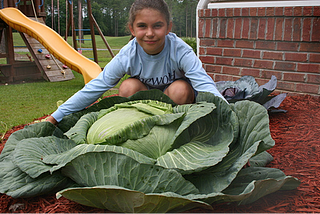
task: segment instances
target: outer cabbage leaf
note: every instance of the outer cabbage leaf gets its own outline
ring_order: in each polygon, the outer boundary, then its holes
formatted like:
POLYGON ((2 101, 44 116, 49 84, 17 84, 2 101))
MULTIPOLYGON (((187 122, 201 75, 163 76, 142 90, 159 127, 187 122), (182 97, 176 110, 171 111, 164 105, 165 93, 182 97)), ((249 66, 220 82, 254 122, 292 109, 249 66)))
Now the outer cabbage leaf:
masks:
POLYGON ((209 210, 213 208, 208 204, 203 202, 190 199, 187 197, 182 196, 169 192, 160 194, 154 193, 145 193, 116 186, 105 185, 107 186, 86 187, 78 188, 71 188, 63 190, 57 193, 57 198, 64 197, 84 205, 103 209, 107 209, 111 211, 125 213, 168 213, 181 212, 195 208, 201 208, 209 210))
POLYGON ((9 157, 10 155, 14 150, 19 142, 24 139, 31 138, 36 138, 48 136, 54 135, 53 136, 61 137, 62 139, 63 134, 60 129, 56 128, 52 123, 48 122, 41 122, 43 123, 38 123, 30 125, 24 127, 24 129, 19 130, 11 134, 6 143, 4 148, 1 153, 0 157, 0 161, 1 161, 9 157))
POLYGON ((154 164, 156 160, 146 157, 148 156, 142 155, 142 154, 130 149, 123 147, 111 145, 99 145, 85 144, 81 144, 63 153, 44 156, 43 158, 43 162, 47 164, 54 165, 50 170, 50 172, 53 172, 60 169, 79 156, 89 152, 100 152, 107 151, 125 155, 135 160, 140 163, 150 164, 154 164))
POLYGON ((176 168, 183 174, 187 174, 200 171, 215 165, 221 161, 229 151, 229 146, 236 137, 234 134, 238 135, 238 122, 235 114, 230 107, 224 100, 209 93, 204 93, 200 92, 197 98, 197 108, 186 105, 178 106, 173 110, 180 111, 186 111, 187 115, 183 121, 184 125, 177 132, 175 140, 179 142, 175 145, 183 145, 174 150, 165 154, 157 159, 157 164, 167 168, 176 168), (187 118, 189 111, 191 116, 187 118), (215 108, 209 104, 213 103, 215 108), (207 101, 209 103, 203 103, 203 101, 207 101), (203 112, 198 113, 201 109, 203 112), (184 143, 190 141, 190 143, 184 143))
POLYGON ((172 168, 177 169, 180 173, 185 174, 201 171, 205 169, 218 163, 225 157, 229 150, 228 144, 223 144, 223 143, 216 145, 212 145, 204 143, 198 142, 192 142, 182 146, 179 148, 165 154, 157 159, 157 165, 162 166, 166 168, 172 168))
POLYGON ((181 195, 185 195, 193 193, 198 193, 198 189, 191 183, 183 178, 177 171, 170 169, 165 169, 158 166, 147 164, 142 164, 131 158, 125 155, 111 152, 89 152, 74 159, 62 169, 62 172, 80 185, 90 187, 105 185, 113 185, 122 187, 147 193, 153 193, 174 192, 181 195))
POLYGON ((242 168, 249 160, 253 156, 272 147, 274 142, 270 135, 269 122, 267 111, 260 104, 250 101, 240 101, 235 103, 233 108, 239 120, 239 138, 231 144, 230 151, 224 159, 218 164, 204 171, 187 176, 186 178, 196 185, 200 192, 207 194, 211 192, 220 192, 227 188, 242 168))
POLYGON ((97 120, 99 112, 91 112, 82 116, 73 127, 68 130, 65 134, 68 138, 73 140, 74 141, 78 144, 82 144, 87 143, 87 134, 88 130, 91 126, 97 120))
POLYGON ((247 204, 252 203, 262 197, 277 191, 280 190, 292 190, 298 187, 301 182, 297 179, 290 176, 286 176, 281 170, 272 168, 260 167, 248 167, 241 170, 231 184, 222 193, 218 194, 214 193, 210 193, 206 195, 194 195, 189 197, 195 200, 201 200, 210 204, 215 203, 232 202, 236 202, 239 204, 247 204))
POLYGON ((22 171, 14 164, 10 161, 2 161, 0 164, 0 193, 6 194, 15 198, 22 197, 32 197, 45 194, 52 193, 71 186, 75 183, 68 178, 64 176, 62 176, 60 172, 52 173, 54 174, 46 173, 42 174, 42 175, 35 179, 31 177, 22 171))
POLYGON ((13 163, 19 167, 22 171, 26 173, 33 178, 35 178, 44 173, 49 172, 52 167, 53 166, 45 164, 42 160, 45 156, 53 154, 55 155, 70 150, 77 145, 71 140, 58 138, 54 136, 47 136, 49 137, 34 138, 30 138, 21 140, 13 153, 13 163))
POLYGON ((263 142, 258 149, 257 154, 261 152, 265 151, 273 147, 275 143, 271 136, 270 132, 269 123, 269 118, 267 110, 260 105, 254 102, 250 101, 241 101, 234 104, 233 108, 236 113, 239 120, 240 126, 239 142, 243 151, 250 147, 253 143, 261 139, 263 142))

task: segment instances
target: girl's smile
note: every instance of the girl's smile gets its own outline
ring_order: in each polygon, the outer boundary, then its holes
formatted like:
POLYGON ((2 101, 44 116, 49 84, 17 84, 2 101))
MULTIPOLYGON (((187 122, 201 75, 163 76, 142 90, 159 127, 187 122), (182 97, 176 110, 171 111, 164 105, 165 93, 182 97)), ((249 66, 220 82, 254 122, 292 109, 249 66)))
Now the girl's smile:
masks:
POLYGON ((151 55, 155 55, 161 52, 164 47, 165 41, 165 37, 170 31, 172 27, 172 23, 167 23, 165 18, 163 14, 161 14, 158 10, 150 9, 143 9, 138 12, 136 16, 132 26, 129 26, 131 32, 133 36, 135 36, 138 43, 144 50, 147 53, 151 55))

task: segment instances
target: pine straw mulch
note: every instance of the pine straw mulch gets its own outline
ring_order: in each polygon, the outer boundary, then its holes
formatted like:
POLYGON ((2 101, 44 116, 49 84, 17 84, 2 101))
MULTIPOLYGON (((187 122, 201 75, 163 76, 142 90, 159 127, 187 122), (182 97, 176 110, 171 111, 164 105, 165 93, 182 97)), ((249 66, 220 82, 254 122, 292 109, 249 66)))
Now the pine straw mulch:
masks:
MULTIPOLYGON (((233 213, 242 213, 246 212, 259 213, 296 213, 300 212, 307 213, 320 213, 320 145, 320 114, 319 110, 320 98, 307 96, 291 96, 286 98, 279 108, 289 111, 285 113, 270 114, 270 126, 271 134, 277 145, 268 151, 273 155, 274 159, 268 166, 280 169, 287 175, 293 176, 297 178, 301 181, 301 185, 295 190, 287 191, 279 191, 264 197, 251 204, 247 205, 225 204, 213 205, 214 212, 233 213)), ((109 211, 84 206, 68 200, 64 198, 57 200, 54 195, 43 196, 25 199, 15 199, 0 193, 0 212, 47 213, 100 213, 109 211)), ((15 127, 6 133, 5 139, 0 145, 0 153, 2 150, 6 140, 11 133, 24 127, 24 125, 15 127)), ((188 212, 213 212, 207 210, 195 209, 188 212)))

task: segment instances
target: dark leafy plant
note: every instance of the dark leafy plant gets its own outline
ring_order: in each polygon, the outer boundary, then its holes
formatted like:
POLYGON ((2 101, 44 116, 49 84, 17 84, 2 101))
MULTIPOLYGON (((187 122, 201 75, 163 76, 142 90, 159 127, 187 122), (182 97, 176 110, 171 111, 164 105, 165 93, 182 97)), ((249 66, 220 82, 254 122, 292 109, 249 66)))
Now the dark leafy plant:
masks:
MULTIPOLYGON (((277 83, 277 79, 274 75, 269 82, 261 86, 259 86, 254 77, 250 76, 244 76, 239 79, 235 81, 220 81, 216 83, 217 88, 220 92, 228 101, 228 102, 232 103, 236 102, 240 100, 247 100, 254 101, 264 106, 266 109, 271 110, 278 108, 287 95, 288 94, 284 93, 277 95, 270 95, 276 89, 277 83)), ((277 110, 280 111, 284 110, 277 110)))

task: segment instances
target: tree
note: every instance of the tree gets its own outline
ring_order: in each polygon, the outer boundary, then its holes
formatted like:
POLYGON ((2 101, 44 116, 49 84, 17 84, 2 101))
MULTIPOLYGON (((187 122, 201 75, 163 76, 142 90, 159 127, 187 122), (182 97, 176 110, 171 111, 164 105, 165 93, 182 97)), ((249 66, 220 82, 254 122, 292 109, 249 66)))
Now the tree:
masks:
MULTIPOLYGON (((127 28, 130 7, 135 0, 91 0, 92 13, 104 35, 111 36, 120 36, 129 35, 130 33, 127 28)), ((195 37, 196 31, 196 7, 199 0, 166 0, 172 15, 173 26, 172 31, 181 37, 195 37)), ((87 8, 86 1, 81 0, 75 1, 76 0, 54 0, 53 8, 50 1, 46 1, 46 11, 47 13, 46 24, 58 32, 60 27, 61 34, 64 35, 66 28, 66 17, 70 15, 66 13, 66 2, 72 2, 74 23, 78 27, 79 13, 79 9, 78 11, 79 3, 77 2, 82 2, 81 10, 84 15, 83 20, 83 27, 81 28, 89 29, 89 20, 87 14, 87 8), (60 13, 58 15, 58 5, 60 13), (59 4, 56 2, 59 1, 59 4)))

